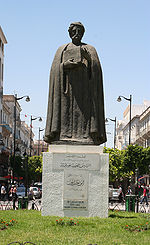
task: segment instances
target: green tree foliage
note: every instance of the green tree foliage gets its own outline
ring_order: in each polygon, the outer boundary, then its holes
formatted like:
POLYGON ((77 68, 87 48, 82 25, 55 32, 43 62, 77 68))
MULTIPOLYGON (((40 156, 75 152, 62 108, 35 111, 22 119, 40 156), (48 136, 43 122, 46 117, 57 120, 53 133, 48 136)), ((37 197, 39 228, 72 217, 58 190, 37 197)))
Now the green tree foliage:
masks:
POLYGON ((146 147, 148 148, 143 148, 143 152, 142 161, 143 165, 142 163, 140 167, 139 166, 140 172, 141 173, 146 174, 144 173, 149 173, 150 159, 150 147, 146 147))
POLYGON ((124 167, 125 171, 129 171, 130 170, 134 172, 135 172, 135 168, 136 169, 143 165, 143 148, 142 146, 134 145, 129 145, 125 151, 124 156, 124 167))
POLYGON ((125 171, 124 164, 124 150, 121 150, 109 148, 105 148, 104 151, 105 153, 109 153, 109 181, 112 182, 116 181, 116 180, 120 181, 124 178, 130 177, 133 173, 132 171, 125 171))
POLYGON ((143 146, 133 145, 129 145, 126 150, 121 150, 108 148, 104 148, 104 152, 109 154, 109 174, 110 182, 113 182, 117 180, 121 181, 121 180, 125 178, 129 178, 135 173, 135 169, 139 168, 138 169, 138 175, 142 175, 147 173, 149 172, 150 158, 150 147, 146 148, 141 147, 143 146))
POLYGON ((14 176, 17 177, 23 177, 24 179, 25 175, 25 171, 24 164, 23 160, 21 156, 15 156, 15 160, 14 162, 14 158, 12 155, 10 158, 10 164, 14 171, 14 176))
POLYGON ((29 183, 33 182, 31 181, 37 182, 37 181, 41 182, 42 176, 42 155, 40 156, 36 156, 28 157, 24 158, 20 156, 15 156, 15 163, 12 155, 10 158, 10 164, 11 166, 14 170, 14 176, 17 177, 23 177, 23 180, 25 180, 26 176, 26 171, 27 169, 28 179, 29 183), (28 168, 27 165, 27 161, 28 163, 28 168))
POLYGON ((28 157, 28 177, 30 183, 32 181, 37 182, 37 181, 41 182, 42 176, 42 155, 40 156, 36 156, 28 157))

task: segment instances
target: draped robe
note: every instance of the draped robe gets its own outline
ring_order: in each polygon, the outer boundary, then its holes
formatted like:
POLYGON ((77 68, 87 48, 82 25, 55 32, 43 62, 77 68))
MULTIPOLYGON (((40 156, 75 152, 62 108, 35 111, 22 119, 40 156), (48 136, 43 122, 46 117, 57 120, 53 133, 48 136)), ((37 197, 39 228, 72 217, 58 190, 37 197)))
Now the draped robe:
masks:
POLYGON ((81 43, 81 48, 84 48, 90 53, 91 59, 90 65, 88 62, 83 63, 83 65, 75 68, 66 70, 64 67, 64 53, 65 51, 74 47, 74 44, 70 43, 58 48, 53 61, 50 73, 49 95, 48 100, 47 118, 45 134, 45 142, 52 144, 86 144, 99 145, 106 142, 104 108, 103 85, 102 72, 98 56, 95 48, 87 44, 81 43))

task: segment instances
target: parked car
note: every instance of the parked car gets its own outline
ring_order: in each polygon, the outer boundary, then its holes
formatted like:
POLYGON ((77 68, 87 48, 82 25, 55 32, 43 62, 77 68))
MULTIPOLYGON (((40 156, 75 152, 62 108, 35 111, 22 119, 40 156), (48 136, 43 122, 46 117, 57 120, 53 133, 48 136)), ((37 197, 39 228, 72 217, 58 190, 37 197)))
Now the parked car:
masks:
POLYGON ((32 192, 34 194, 32 195, 36 198, 40 198, 40 192, 38 188, 39 187, 30 187, 29 190, 29 194, 30 192, 29 196, 32 192))
POLYGON ((25 187, 23 186, 18 186, 17 188, 17 192, 16 193, 18 197, 25 197, 25 187))
POLYGON ((34 187, 38 187, 38 188, 40 192, 40 197, 42 197, 42 183, 40 182, 35 182, 34 185, 34 187))
POLYGON ((118 190, 120 189, 110 188, 109 186, 109 202, 113 201, 111 202, 115 201, 114 202, 119 200, 118 197, 119 191, 118 190))

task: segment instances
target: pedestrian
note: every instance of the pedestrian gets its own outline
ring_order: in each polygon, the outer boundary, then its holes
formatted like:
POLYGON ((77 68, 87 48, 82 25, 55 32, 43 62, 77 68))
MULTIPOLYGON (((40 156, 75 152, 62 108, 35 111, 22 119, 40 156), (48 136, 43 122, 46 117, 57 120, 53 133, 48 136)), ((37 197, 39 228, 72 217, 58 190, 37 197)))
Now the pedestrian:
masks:
POLYGON ((148 184, 147 186, 147 196, 149 199, 150 195, 150 186, 148 184))
POLYGON ((16 191, 17 193, 17 189, 15 185, 13 187, 12 196, 15 201, 17 200, 17 196, 18 198, 16 191))
POLYGON ((147 197, 148 193, 148 187, 147 189, 145 182, 144 184, 143 193, 143 197, 140 203, 141 205, 145 200, 147 207, 148 205, 148 195, 147 197))
POLYGON ((13 186, 11 186, 9 193, 9 200, 11 201, 13 197, 13 186))
POLYGON ((124 201, 124 197, 121 185, 119 185, 118 188, 118 195, 119 201, 120 203, 124 201))
POLYGON ((139 184, 138 187, 138 193, 139 199, 143 194, 143 189, 141 184, 139 184))
POLYGON ((0 201, 1 199, 1 182, 0 184, 0 201))
POLYGON ((126 195, 131 195, 132 193, 131 187, 129 185, 128 188, 126 195))
POLYGON ((1 198, 4 202, 5 199, 6 191, 5 185, 3 184, 2 184, 1 189, 1 198))

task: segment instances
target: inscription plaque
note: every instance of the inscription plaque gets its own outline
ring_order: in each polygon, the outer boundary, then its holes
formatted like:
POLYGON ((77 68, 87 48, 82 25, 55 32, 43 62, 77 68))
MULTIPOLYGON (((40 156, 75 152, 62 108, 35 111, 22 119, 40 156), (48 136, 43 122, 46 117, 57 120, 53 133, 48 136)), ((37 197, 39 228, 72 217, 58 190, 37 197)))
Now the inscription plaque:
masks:
POLYGON ((87 208, 87 200, 64 200, 64 209, 82 209, 87 210, 88 206, 87 208))
POLYGON ((53 170, 62 169, 62 170, 65 169, 90 170, 98 170, 100 169, 99 162, 99 154, 91 154, 85 153, 87 154, 77 153, 68 153, 64 154, 64 153, 57 154, 53 153, 53 170))
POLYGON ((76 170, 73 172, 69 170, 65 170, 64 179, 64 184, 63 203, 63 208, 66 209, 87 209, 88 191, 88 175, 87 171, 83 171, 76 170))

